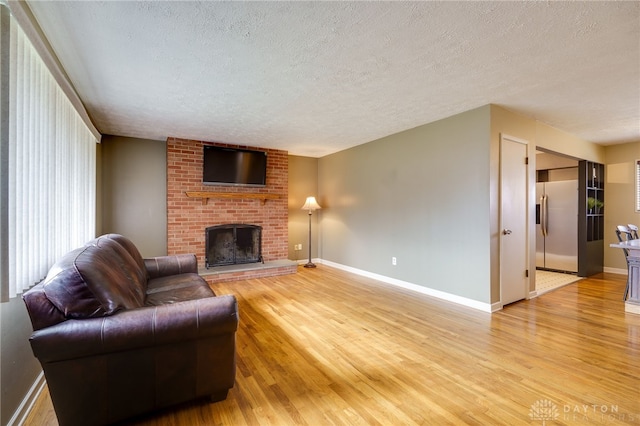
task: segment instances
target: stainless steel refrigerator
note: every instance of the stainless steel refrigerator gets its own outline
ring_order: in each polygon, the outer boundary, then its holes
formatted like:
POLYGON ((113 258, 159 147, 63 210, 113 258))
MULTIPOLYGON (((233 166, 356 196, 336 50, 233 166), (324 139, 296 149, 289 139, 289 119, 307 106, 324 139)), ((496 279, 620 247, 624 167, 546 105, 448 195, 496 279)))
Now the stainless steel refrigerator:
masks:
POLYGON ((573 272, 578 271, 578 180, 573 180, 536 183, 536 268, 573 272))

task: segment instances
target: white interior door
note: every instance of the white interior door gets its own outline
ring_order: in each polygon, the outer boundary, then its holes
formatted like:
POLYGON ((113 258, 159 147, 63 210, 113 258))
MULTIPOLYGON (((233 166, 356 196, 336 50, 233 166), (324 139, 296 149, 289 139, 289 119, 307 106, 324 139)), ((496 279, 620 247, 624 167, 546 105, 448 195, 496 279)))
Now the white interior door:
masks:
POLYGON ((528 268, 528 237, 527 214, 528 182, 527 175, 527 142, 514 138, 502 135, 500 150, 500 269, 501 303, 505 305, 526 298, 528 294, 529 282, 526 272, 528 268))

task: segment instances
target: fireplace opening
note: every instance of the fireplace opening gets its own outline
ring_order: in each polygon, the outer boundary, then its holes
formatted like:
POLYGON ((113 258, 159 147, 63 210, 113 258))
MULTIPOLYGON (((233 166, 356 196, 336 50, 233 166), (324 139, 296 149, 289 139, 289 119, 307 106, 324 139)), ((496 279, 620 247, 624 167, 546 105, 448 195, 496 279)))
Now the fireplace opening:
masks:
POLYGON ((206 268, 217 266, 239 264, 263 262, 261 251, 261 239, 262 227, 254 225, 238 224, 228 224, 209 227, 205 230, 206 251, 205 262, 206 268))

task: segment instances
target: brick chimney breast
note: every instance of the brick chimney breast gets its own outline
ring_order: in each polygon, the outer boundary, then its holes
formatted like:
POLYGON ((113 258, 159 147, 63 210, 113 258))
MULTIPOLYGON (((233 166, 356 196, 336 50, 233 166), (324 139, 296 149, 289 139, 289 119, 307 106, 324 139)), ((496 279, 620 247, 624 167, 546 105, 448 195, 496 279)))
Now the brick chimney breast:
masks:
POLYGON ((230 224, 250 224, 262 227, 262 255, 265 261, 281 260, 288 258, 288 153, 282 150, 266 149, 176 138, 167 138, 167 240, 168 254, 195 253, 200 267, 205 265, 205 229, 211 226, 230 224), (267 152, 267 174, 265 187, 211 186, 202 184, 203 148, 204 144, 235 148, 261 150, 267 152), (206 200, 188 197, 185 192, 205 192, 247 194, 266 193, 279 195, 277 199, 262 200, 249 198, 210 198, 206 200))

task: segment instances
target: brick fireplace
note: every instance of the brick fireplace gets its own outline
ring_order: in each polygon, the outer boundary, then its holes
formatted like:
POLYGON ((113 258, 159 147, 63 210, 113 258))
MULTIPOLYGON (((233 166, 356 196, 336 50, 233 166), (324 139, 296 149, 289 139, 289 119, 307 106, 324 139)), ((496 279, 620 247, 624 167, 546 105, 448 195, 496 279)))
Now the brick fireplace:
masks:
MULTIPOLYGON (((167 246, 169 254, 188 253, 196 253, 199 266, 205 267, 205 229, 214 226, 229 224, 250 224, 262 227, 262 257, 264 262, 286 260, 288 256, 288 155, 286 151, 270 149, 260 149, 267 152, 267 172, 266 187, 206 186, 202 184, 203 145, 211 145, 236 148, 249 148, 242 146, 174 138, 167 138, 167 246), (189 197, 186 193, 223 193, 224 197, 203 198, 189 197), (265 195, 265 199, 249 198, 257 195, 265 195)), ((294 273, 297 269, 289 266, 254 270, 242 273, 234 272, 225 275, 205 276, 208 282, 217 282, 294 273)))

